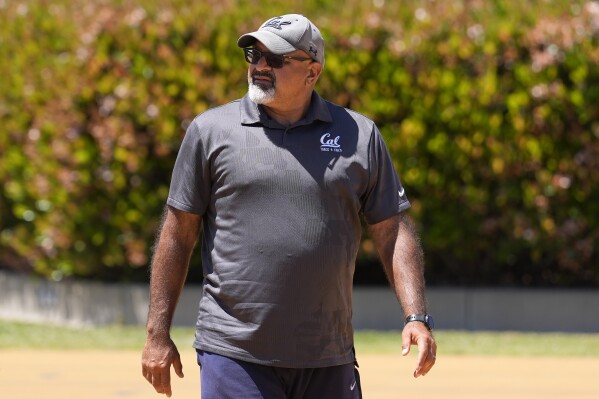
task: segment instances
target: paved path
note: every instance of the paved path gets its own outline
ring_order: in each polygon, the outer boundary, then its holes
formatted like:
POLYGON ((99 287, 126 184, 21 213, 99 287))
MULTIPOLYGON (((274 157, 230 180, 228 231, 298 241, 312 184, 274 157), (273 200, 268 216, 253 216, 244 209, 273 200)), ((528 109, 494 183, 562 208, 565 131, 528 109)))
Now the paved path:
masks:
MULTIPOLYGON (((416 357, 402 358, 396 355, 363 355, 359 358, 365 399, 415 398, 420 399, 465 399, 474 398, 493 399, 497 398, 524 399, 599 399, 599 358, 516 358, 439 356, 436 367, 426 377, 415 379, 411 376, 416 357)), ((99 351, 66 351, 0 350, 0 399, 56 399, 75 398, 98 399, 146 399, 166 397, 154 393, 152 388, 141 375, 140 354, 136 352, 99 351)), ((185 378, 180 380, 173 374, 173 398, 199 398, 199 375, 193 351, 189 350, 183 354, 185 378)))

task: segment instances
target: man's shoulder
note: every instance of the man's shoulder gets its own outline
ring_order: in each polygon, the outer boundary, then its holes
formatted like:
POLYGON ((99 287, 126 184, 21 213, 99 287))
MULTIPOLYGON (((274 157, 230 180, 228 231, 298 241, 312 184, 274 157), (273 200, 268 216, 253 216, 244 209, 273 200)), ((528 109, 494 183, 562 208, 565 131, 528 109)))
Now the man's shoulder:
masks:
POLYGON ((357 111, 351 109, 334 103, 328 100, 324 100, 334 121, 352 120, 359 125, 371 130, 375 123, 373 120, 357 111))
POLYGON ((234 100, 229 103, 211 108, 197 115, 188 126, 186 132, 186 136, 190 140, 199 140, 206 143, 210 143, 214 139, 222 137, 223 133, 229 132, 235 129, 239 124, 240 119, 239 104, 239 100, 234 100))
POLYGON ((202 124, 209 123, 220 123, 227 120, 235 116, 239 119, 239 108, 241 99, 237 99, 225 104, 221 105, 210 108, 203 112, 197 115, 194 119, 194 123, 198 123, 202 124))

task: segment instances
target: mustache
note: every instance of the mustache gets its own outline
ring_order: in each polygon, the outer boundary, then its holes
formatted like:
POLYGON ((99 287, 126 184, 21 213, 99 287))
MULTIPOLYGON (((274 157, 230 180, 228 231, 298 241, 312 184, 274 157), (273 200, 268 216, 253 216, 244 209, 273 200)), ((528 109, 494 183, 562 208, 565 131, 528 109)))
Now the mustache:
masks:
POLYGON ((264 72, 258 71, 257 70, 253 72, 251 76, 253 81, 257 77, 266 77, 273 81, 273 85, 276 81, 275 75, 269 72, 265 71, 264 72))

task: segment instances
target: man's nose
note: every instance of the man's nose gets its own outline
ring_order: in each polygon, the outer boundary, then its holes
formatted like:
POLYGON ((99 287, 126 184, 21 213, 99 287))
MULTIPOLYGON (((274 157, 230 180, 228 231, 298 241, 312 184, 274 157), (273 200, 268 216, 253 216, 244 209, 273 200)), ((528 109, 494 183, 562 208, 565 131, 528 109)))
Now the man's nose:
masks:
POLYGON ((256 68, 260 70, 266 69, 270 69, 271 68, 268 64, 265 56, 262 56, 258 61, 257 65, 256 63, 256 68))

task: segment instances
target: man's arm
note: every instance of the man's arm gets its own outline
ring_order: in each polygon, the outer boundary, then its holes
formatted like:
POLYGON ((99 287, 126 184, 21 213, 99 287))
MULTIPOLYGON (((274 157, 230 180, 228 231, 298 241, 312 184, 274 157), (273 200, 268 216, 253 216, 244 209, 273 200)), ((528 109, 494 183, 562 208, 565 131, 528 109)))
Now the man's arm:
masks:
MULTIPOLYGON (((376 224, 370 225, 370 231, 373 238, 386 274, 395 293, 401 304, 405 316, 412 314, 427 314, 425 294, 423 255, 413 221, 403 212, 376 224)), ((414 377, 426 375, 434 365, 436 356, 436 344, 431 333, 422 322, 410 322, 404 327, 402 335, 402 355, 408 355, 412 344, 418 345, 419 352, 417 366, 414 373, 414 377)))
POLYGON ((179 377, 183 377, 182 365, 178 351, 170 336, 170 329, 176 306, 184 284, 188 270, 190 257, 198 237, 201 221, 201 216, 188 213, 167 207, 160 233, 157 242, 151 268, 150 297, 146 342, 142 356, 142 374, 154 387, 157 392, 171 396, 170 373, 171 364, 179 377))

